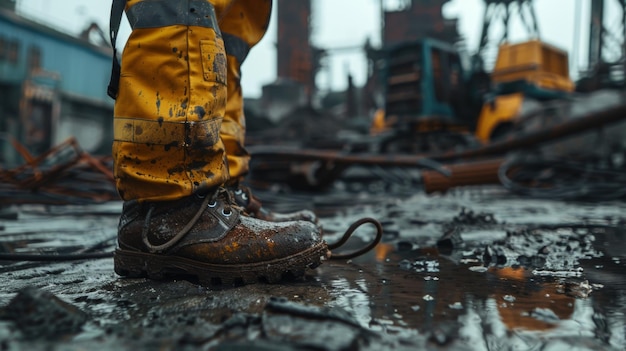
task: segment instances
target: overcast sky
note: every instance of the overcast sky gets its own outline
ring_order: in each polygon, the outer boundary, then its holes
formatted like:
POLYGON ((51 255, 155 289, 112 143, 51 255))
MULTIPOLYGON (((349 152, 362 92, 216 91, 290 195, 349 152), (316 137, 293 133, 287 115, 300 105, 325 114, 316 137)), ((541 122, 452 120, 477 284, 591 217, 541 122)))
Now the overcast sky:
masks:
MULTIPOLYGON (((380 43, 379 0, 313 0, 312 42, 319 47, 336 47, 360 45, 369 37, 374 44, 380 43)), ((586 63, 585 57, 587 50, 589 0, 534 0, 542 39, 580 57, 570 60, 580 68, 586 63), (576 25, 577 5, 581 8, 580 25, 576 25), (575 38, 580 38, 581 44, 574 45, 575 38)), ((18 0, 18 10, 22 13, 51 23, 72 33, 78 33, 90 22, 97 21, 104 29, 108 28, 108 22, 111 0, 18 0)), ((274 15, 268 33, 249 55, 242 69, 243 77, 244 95, 251 97, 259 97, 262 86, 273 81, 276 75, 275 59, 276 25, 274 15)), ((359 52, 342 52, 331 57, 328 61, 328 71, 318 76, 318 83, 322 89, 330 88, 341 89, 346 86, 346 76, 349 71, 353 76, 357 85, 363 84, 365 77, 365 56, 359 52)), ((449 17, 459 17, 459 32, 466 37, 470 51, 474 51, 477 47, 481 29, 484 6, 482 0, 451 0, 444 9, 444 16, 449 17)), ((517 25, 511 41, 518 41, 526 39, 524 31, 517 25)), ((610 27, 622 15, 614 11, 608 11, 611 18, 607 21, 610 27)), ((123 30, 122 39, 129 32, 126 26, 123 30)), ((396 0, 387 0, 390 5, 396 0)))

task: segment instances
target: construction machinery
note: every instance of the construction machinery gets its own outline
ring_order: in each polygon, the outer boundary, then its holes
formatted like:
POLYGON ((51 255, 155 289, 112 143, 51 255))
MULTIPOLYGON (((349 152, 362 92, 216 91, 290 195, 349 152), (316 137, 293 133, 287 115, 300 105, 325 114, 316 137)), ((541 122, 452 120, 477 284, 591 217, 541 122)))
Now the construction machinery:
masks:
POLYGON ((475 143, 486 143, 503 137, 512 131, 518 117, 537 108, 545 101, 564 98, 574 91, 575 86, 569 76, 568 56, 565 51, 534 38, 527 41, 515 44, 508 42, 508 30, 501 39, 496 60, 490 73, 485 70, 483 56, 488 44, 487 40, 490 24, 498 20, 497 16, 500 12, 506 29, 511 18, 510 6, 518 5, 519 14, 528 25, 531 37, 539 37, 531 0, 517 2, 488 0, 480 48, 474 57, 467 56, 453 44, 430 38, 399 43, 387 49, 385 72, 385 114, 379 114, 375 120, 377 131, 384 129, 392 133, 381 145, 381 151, 428 152, 471 146, 475 143))
POLYGON ((473 84, 467 70, 462 63, 461 56, 454 46, 445 42, 429 38, 398 44, 388 49, 385 70, 385 129, 391 132, 389 136, 381 145, 381 152, 394 152, 403 151, 412 153, 434 151, 433 149, 445 149, 457 145, 465 145, 469 140, 465 131, 469 130, 475 115, 479 112, 480 99, 475 100, 467 93, 469 85, 473 84))
POLYGON ((569 77, 567 52, 536 39, 512 45, 507 43, 501 45, 494 69, 490 75, 475 64, 479 69, 468 69, 463 66, 461 56, 454 46, 434 39, 424 39, 417 41, 399 44, 389 50, 387 62, 385 115, 383 127, 394 132, 381 146, 382 151, 440 151, 455 146, 471 146, 473 139, 485 143, 502 137, 512 130, 516 120, 521 115, 538 107, 544 101, 564 98, 574 91, 574 84, 569 77))
POLYGON ((476 124, 475 135, 483 142, 488 142, 503 137, 511 131, 518 117, 545 101, 565 98, 574 91, 575 85, 569 76, 567 52, 539 40, 532 40, 512 45, 507 43, 500 46, 495 66, 490 77, 494 87, 493 98, 484 103, 476 124))

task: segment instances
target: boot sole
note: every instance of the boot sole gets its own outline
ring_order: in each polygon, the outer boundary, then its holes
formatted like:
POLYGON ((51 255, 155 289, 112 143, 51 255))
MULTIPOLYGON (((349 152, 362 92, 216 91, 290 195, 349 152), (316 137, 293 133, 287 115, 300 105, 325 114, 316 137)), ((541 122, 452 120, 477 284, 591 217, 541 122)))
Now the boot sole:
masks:
POLYGON ((274 283, 284 280, 292 280, 304 277, 307 268, 313 269, 320 265, 322 261, 328 257, 328 248, 326 243, 322 242, 316 246, 294 255, 279 259, 257 263, 225 265, 205 263, 181 257, 153 254, 120 249, 116 249, 114 257, 114 270, 120 276, 133 278, 144 277, 156 280, 163 280, 171 278, 196 278, 198 283, 205 286, 212 285, 240 285, 261 282, 274 283))

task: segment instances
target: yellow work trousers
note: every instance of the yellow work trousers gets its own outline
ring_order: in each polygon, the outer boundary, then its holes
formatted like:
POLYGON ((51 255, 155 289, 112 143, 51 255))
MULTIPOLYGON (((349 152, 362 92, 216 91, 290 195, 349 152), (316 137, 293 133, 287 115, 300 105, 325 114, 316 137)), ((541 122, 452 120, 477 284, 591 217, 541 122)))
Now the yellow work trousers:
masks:
POLYGON ((120 196, 125 200, 161 201, 178 199, 204 189, 212 189, 230 180, 237 181, 248 172, 249 156, 244 147, 245 135, 245 122, 242 91, 240 83, 240 66, 249 51, 263 36, 268 25, 272 4, 271 0, 189 0, 179 1, 127 0, 126 14, 133 29, 122 54, 120 82, 114 110, 114 133, 113 152, 116 183, 120 196))

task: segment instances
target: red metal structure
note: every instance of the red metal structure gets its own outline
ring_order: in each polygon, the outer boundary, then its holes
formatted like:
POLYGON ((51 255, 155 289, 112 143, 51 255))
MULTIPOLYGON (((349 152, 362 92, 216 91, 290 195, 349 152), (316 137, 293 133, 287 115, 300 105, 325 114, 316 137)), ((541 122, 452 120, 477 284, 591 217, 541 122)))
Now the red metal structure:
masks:
POLYGON ((311 0, 277 0, 278 25, 277 46, 277 77, 280 79, 288 79, 304 85, 307 95, 311 94, 315 89, 313 51, 310 42, 310 34, 311 0))
POLYGON ((457 19, 446 19, 443 17, 442 8, 449 0, 411 0, 407 2, 406 7, 395 11, 384 10, 384 42, 385 46, 408 41, 426 38, 426 37, 433 38, 448 42, 454 42, 458 40, 457 23, 457 19))

